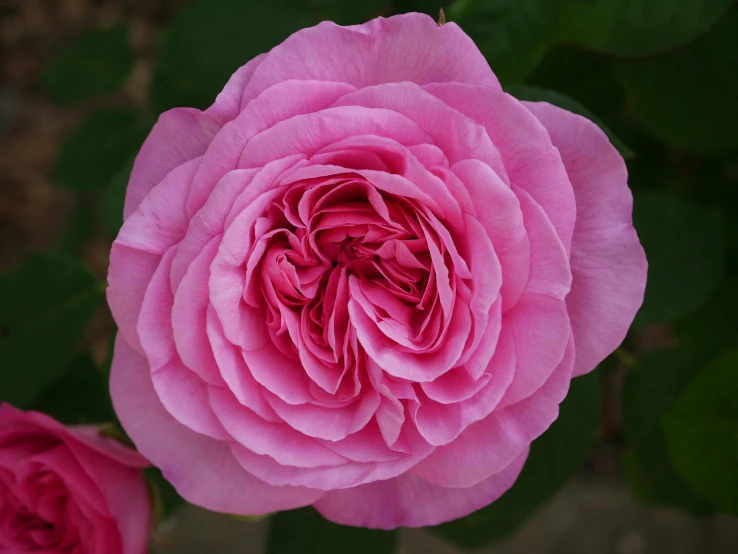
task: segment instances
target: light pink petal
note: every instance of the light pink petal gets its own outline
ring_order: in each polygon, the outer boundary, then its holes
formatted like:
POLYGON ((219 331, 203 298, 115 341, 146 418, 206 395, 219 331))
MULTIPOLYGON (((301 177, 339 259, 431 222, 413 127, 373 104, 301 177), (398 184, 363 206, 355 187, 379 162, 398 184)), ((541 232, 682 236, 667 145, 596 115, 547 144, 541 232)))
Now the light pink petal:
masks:
POLYGON ((172 274, 173 286, 177 286, 190 264, 210 240, 223 233, 233 219, 237 215, 256 198, 271 187, 280 174, 291 167, 305 156, 297 156, 274 162, 263 167, 249 170, 234 170, 227 173, 215 184, 204 205, 190 220, 187 232, 179 246, 177 255, 173 261, 172 274))
POLYGON ((375 390, 367 388, 356 401, 344 407, 337 407, 333 406, 325 407, 310 403, 300 404, 289 404, 273 394, 265 392, 265 397, 276 413, 288 424, 296 430, 310 437, 333 441, 338 441, 366 426, 379 406, 380 396, 375 390))
POLYGON ((343 464, 334 466, 298 467, 278 463, 272 457, 258 454, 251 450, 237 443, 233 443, 231 447, 233 455, 243 468, 265 482, 277 486, 305 486, 326 491, 338 488, 343 488, 355 486, 360 483, 370 481, 372 475, 376 468, 377 463, 362 463, 347 461, 343 464))
POLYGON ((176 168, 160 183, 151 192, 124 223, 111 249, 107 293, 108 304, 119 328, 131 345, 140 351, 141 347, 136 330, 139 314, 147 286, 158 266, 162 255, 181 240, 185 233, 189 222, 184 211, 184 206, 192 177, 199 160, 192 160, 176 168))
POLYGON ((547 380, 562 359, 570 337, 571 330, 565 299, 571 287, 571 273, 567 254, 552 225, 539 205, 523 190, 513 185, 513 189, 518 195, 531 245, 530 275, 523 294, 516 305, 503 315, 503 326, 510 326, 513 333, 518 361, 514 378, 500 406, 513 404, 529 396, 547 380))
MULTIPOLYGON (((310 165, 344 167, 357 170, 368 170, 372 173, 359 173, 378 186, 385 190, 391 190, 397 178, 390 175, 400 175, 415 186, 427 200, 425 204, 448 225, 460 225, 461 215, 458 203, 448 190, 444 182, 425 167, 408 148, 386 137, 361 135, 352 136, 324 148, 310 160, 310 165), (371 161, 385 167, 372 167, 371 161)), ((418 147, 431 145, 416 145, 418 147)), ((291 180, 296 180, 294 175, 291 180)))
POLYGON ((242 300, 246 281, 246 272, 245 263, 251 251, 254 238, 253 227, 268 205, 282 193, 278 188, 261 194, 239 214, 227 229, 220 243, 218 251, 211 266, 209 285, 211 302, 221 322, 224 334, 231 342, 246 351, 258 350, 269 343, 266 320, 264 316, 265 308, 257 308, 248 305, 242 300))
POLYGON ((463 366, 459 366, 442 375, 433 381, 419 384, 425 394, 433 401, 443 404, 452 405, 469 398, 473 396, 488 384, 491 377, 488 373, 484 374, 478 379, 473 379, 463 366))
POLYGON ((525 228, 531 241, 531 251, 530 270, 524 294, 538 294, 545 295, 558 299, 565 299, 571 290, 572 276, 567 252, 550 219, 539 204, 523 189, 513 185, 513 190, 518 197, 524 221, 525 228))
POLYGON ((195 373, 183 364, 176 349, 171 321, 173 300, 169 276, 172 260, 176 251, 176 245, 166 253, 151 280, 145 294, 139 317, 137 331, 152 374, 153 385, 163 405, 171 415, 181 423, 193 430, 214 438, 225 439, 229 437, 211 411, 207 398, 207 384, 195 373))
POLYGON ((432 484, 411 473, 406 473, 390 480, 372 482, 355 488, 331 491, 313 505, 324 517, 339 524, 389 530, 399 527, 421 527, 435 525, 465 516, 495 501, 513 485, 521 471, 528 454, 527 448, 504 469, 472 487, 464 488, 446 488, 432 484))
POLYGON ((138 206, 136 210, 126 219, 116 239, 117 243, 146 252, 161 254, 184 237, 189 224, 189 218, 184 210, 192 179, 201 158, 195 158, 177 167, 171 172, 157 185, 150 192, 138 206))
MULTIPOLYGON (((281 421, 261 393, 262 385, 255 380, 248 367, 239 348, 230 343, 224 336, 221 325, 211 305, 208 309, 206 325, 208 336, 212 345, 214 355, 222 376, 228 387, 242 405, 250 409, 267 421, 281 421)), ((305 398, 309 398, 306 393, 305 398)))
MULTIPOLYGON (((477 364, 486 365, 492 357, 501 325, 501 311, 502 301, 498 302, 503 281, 501 265, 493 244, 481 223, 471 215, 466 215, 464 219, 466 232, 463 246, 465 258, 469 265, 471 278, 468 284, 471 288, 471 297, 468 301, 472 317, 473 330, 465 347, 466 353, 459 359, 459 365, 466 364, 473 356, 477 364), (493 308, 497 303, 497 309, 493 308)), ((466 287, 465 283, 458 288, 466 287)))
POLYGON ((220 129, 220 125, 208 115, 192 108, 175 108, 160 115, 159 119, 144 142, 136 158, 127 189, 124 210, 124 219, 128 218, 137 208, 150 191, 174 169, 202 155, 220 129))
POLYGON ((208 283, 211 263, 219 246, 219 237, 214 237, 192 262, 175 292, 171 312, 171 323, 173 339, 182 363, 207 383, 218 386, 226 386, 215 360, 212 347, 207 335, 206 324, 206 316, 209 305, 209 290, 208 283))
MULTIPOLYGON (((446 103, 413 82, 396 82, 382 85, 367 87, 341 97, 334 105, 339 106, 361 106, 370 108, 391 110, 408 118, 420 127, 433 140, 427 141, 440 149, 451 164, 466 159, 477 159, 488 165, 505 180, 506 170, 497 144, 492 140, 488 130, 476 120, 468 117, 454 106, 446 103)), ((486 89, 490 87, 478 87, 486 89)))
POLYGON ((509 327, 516 354, 516 366, 514 378, 501 402, 501 406, 511 405, 535 393, 552 375, 564 357, 571 332, 571 328, 564 301, 543 295, 525 294, 514 308, 503 317, 503 327, 509 327))
POLYGON ((245 448, 257 454, 268 456, 279 464, 311 468, 322 466, 337 466, 350 461, 333 452, 314 439, 295 430, 285 423, 276 423, 265 421, 252 411, 238 403, 233 394, 226 389, 211 387, 210 392, 210 399, 214 412, 234 439, 245 448))
POLYGON ((448 331, 441 341, 441 347, 434 351, 416 353, 403 350, 387 337, 367 311, 367 301, 362 294, 356 278, 352 276, 349 282, 352 295, 349 305, 349 314, 352 325, 356 328, 357 338, 371 358, 390 375, 416 382, 432 381, 453 367, 459 359, 472 326, 472 320, 469 307, 457 299, 453 306, 453 313, 448 324, 448 331))
POLYGON ((171 328, 171 316, 173 297, 170 286, 169 275, 172 260, 176 251, 176 245, 163 256, 162 260, 148 284, 141 307, 137 327, 137 333, 140 338, 140 344, 152 371, 164 366, 171 360, 178 357, 171 328))
POLYGON ((575 355, 573 341, 569 341, 566 355, 559 366, 543 387, 530 397, 504 409, 494 411, 486 418, 471 425, 452 443, 439 447, 428 457, 412 469, 413 473, 434 484, 449 487, 470 487, 501 471, 527 450, 531 442, 545 431, 558 416, 558 407, 568 391, 575 355))
POLYGON ((151 378, 153 386, 162 405, 179 423, 191 430, 218 440, 228 440, 232 437, 224 428, 214 413, 210 403, 208 391, 209 387, 202 379, 181 363, 178 359, 174 358, 164 365, 151 373, 151 378))
POLYGON ((624 161, 599 127, 587 119, 543 102, 524 104, 548 130, 554 145, 559 149, 574 190, 577 207, 577 217, 572 244, 571 265, 573 276, 572 288, 567 300, 577 352, 574 372, 575 376, 589 372, 621 343, 643 300, 647 269, 645 254, 632 225, 632 196, 627 184, 627 171, 624 161))
POLYGON ((119 330, 136 350, 142 352, 136 328, 139 315, 147 287, 161 260, 161 255, 144 252, 114 242, 111 249, 107 281, 108 285, 106 292, 107 302, 119 330))
MULTIPOLYGON (((405 456, 408 452, 404 450, 394 450, 389 448, 378 425, 371 421, 366 427, 340 441, 334 441, 318 440, 319 443, 334 452, 353 461, 362 462, 383 462, 395 460, 405 456)), ((393 446, 396 446, 401 429, 397 433, 393 446)), ((403 422, 399 422, 400 428, 403 422)))
POLYGON ((547 214, 566 249, 569 253, 576 216, 576 205, 571 184, 557 148, 553 145, 546 129, 518 100, 503 92, 491 88, 455 83, 445 83, 423 87, 447 104, 485 127, 492 142, 499 148, 510 183, 514 183, 529 193, 547 214))
POLYGON ((337 466, 326 466, 311 468, 303 468, 284 465, 275 462, 271 457, 259 455, 237 444, 232 444, 232 452, 240 464, 247 470, 266 482, 275 485, 301 485, 328 491, 335 489, 344 489, 379 480, 390 479, 406 472, 429 454, 434 449, 414 433, 407 433, 410 445, 411 454, 387 461, 366 463, 350 462, 337 466))
MULTIPOLYGON (((203 157, 202 163, 194 179, 192 190, 187 206, 188 215, 192 216, 205 204, 217 182, 229 171, 237 168, 240 155, 247 143, 255 136, 280 122, 301 114, 316 112, 331 105, 338 97, 354 89, 350 85, 343 83, 287 80, 276 84, 243 106, 239 114, 219 132, 203 157)), ((266 164, 260 164, 252 167, 260 167, 266 164)))
POLYGON ((502 284, 500 293, 503 299, 502 310, 507 311, 518 301, 528 281, 530 266, 531 245, 523 220, 523 216, 518 198, 507 184, 487 165, 478 160, 469 159, 461 161, 450 167, 449 183, 454 183, 454 176, 460 183, 453 190, 462 190, 468 194, 468 205, 463 206, 466 212, 475 215, 486 231, 495 249, 502 271, 502 284))
MULTIPOLYGON (((437 446, 449 444, 459 436, 468 426, 485 418, 498 406, 514 378, 517 361, 514 343, 510 328, 503 328, 494 356, 485 368, 484 374, 476 381, 472 381, 477 386, 469 389, 457 402, 440 402, 429 395, 411 409, 410 414, 422 436, 430 443, 437 446)), ((440 387, 433 389, 429 385, 442 385, 449 375, 456 373, 461 375, 468 374, 467 368, 463 366, 452 370, 432 383, 421 384, 425 393, 426 388, 438 395, 440 387)), ((447 393, 454 393, 451 386, 447 393)))
POLYGON ((421 84, 437 82, 456 82, 480 84, 499 89, 499 84, 486 61, 470 38, 454 22, 440 26, 429 16, 417 13, 411 13, 385 18, 377 18, 361 25, 342 27, 326 21, 314 27, 297 32, 271 51, 255 72, 244 93, 245 98, 251 98, 269 86, 290 79, 333 81, 347 83, 359 88, 382 83, 408 81, 421 84))
POLYGON ((291 155, 302 153, 311 156, 330 144, 335 143, 355 135, 377 135, 393 139, 403 145, 413 145, 430 141, 428 135, 411 119, 397 112, 385 109, 373 109, 352 105, 328 108, 320 111, 296 116, 278 123, 251 138, 243 149, 238 164, 240 168, 260 167, 271 161, 281 159, 291 155))
POLYGON ((191 431, 174 420, 162 406, 153 389, 147 361, 126 343, 120 334, 116 341, 114 358, 111 370, 111 394, 116 412, 125 430, 140 452, 162 471, 165 477, 177 490, 181 496, 190 502, 214 511, 246 515, 256 515, 313 504, 324 492, 301 487, 273 487, 247 473, 235 460, 226 444, 191 431))
POLYGON ((500 334, 503 330, 502 325, 502 308, 503 302, 500 296, 497 300, 490 308, 487 326, 476 348, 472 351, 468 357, 464 356, 463 367, 470 377, 475 380, 480 378, 482 374, 486 371, 497 350, 500 334))
POLYGON ((298 351, 301 364, 305 373, 311 380, 314 383, 329 394, 335 394, 340 384, 342 372, 335 367, 328 366, 324 361, 319 358, 311 351, 309 343, 306 343, 300 323, 300 316, 293 311, 289 310, 284 313, 285 321, 288 328, 291 339, 298 351))
POLYGON ((288 176, 281 183, 287 185, 301 180, 355 175, 359 175, 364 178, 375 187, 380 190, 398 196, 418 200, 433 211, 443 213, 443 210, 432 194, 437 192, 432 189, 424 190, 414 181, 402 175, 373 170, 361 169, 348 169, 340 166, 328 165, 310 165, 297 169, 288 176))
POLYGON ((190 219, 186 234, 179 245, 177 255, 173 261, 172 274, 171 278, 173 288, 178 287, 193 260, 201 253, 205 246, 217 236, 222 235, 225 229, 225 219, 232 208, 235 200, 249 185, 261 169, 231 171, 218 181, 208 198, 206 204, 190 219))

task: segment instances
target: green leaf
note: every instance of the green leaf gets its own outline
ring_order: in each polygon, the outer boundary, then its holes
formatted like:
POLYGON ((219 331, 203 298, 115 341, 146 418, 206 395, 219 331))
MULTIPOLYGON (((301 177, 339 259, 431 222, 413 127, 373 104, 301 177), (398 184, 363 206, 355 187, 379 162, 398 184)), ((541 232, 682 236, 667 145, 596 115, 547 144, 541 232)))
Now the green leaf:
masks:
POLYGON ((663 423, 670 452, 676 469, 698 494, 708 499, 722 509, 738 517, 738 351, 732 351, 723 355, 702 370, 663 418, 663 423))
POLYGON ((144 124, 133 112, 126 110, 98 111, 87 117, 74 128, 63 144, 52 173, 52 180, 60 185, 77 190, 87 190, 103 188, 133 155, 141 145, 147 130, 144 124))
POLYGON ((121 24, 107 29, 89 30, 56 54, 47 62, 41 75, 41 80, 45 89, 55 100, 65 103, 80 102, 99 95, 118 91, 123 85, 133 65, 134 57, 128 42, 128 29, 121 24))
POLYGON ((95 278, 81 263, 60 256, 44 255, 31 255, 16 271, 0 276, 0 375, 0 401, 7 401, 19 407, 27 407, 38 394, 61 377, 70 366, 79 339, 96 310, 103 289, 95 278))
POLYGON ((79 257, 86 243, 93 236, 94 230, 94 214, 89 204, 78 198, 76 205, 68 214, 67 219, 66 226, 57 243, 56 250, 64 254, 74 257, 79 257))
POLYGON ((130 178, 133 163, 131 160, 123 166, 110 181, 103 192, 100 203, 100 213, 102 221, 106 229, 112 236, 116 236, 123 223, 123 211, 127 186, 130 178))
POLYGON ((628 449, 626 457, 626 475, 635 494, 647 503, 680 507, 696 515, 706 515, 713 511, 710 504, 695 494, 684 480, 677 474, 669 454, 661 420, 698 372, 702 364, 702 357, 692 349, 676 349, 652 351, 641 354, 635 365, 631 367, 625 377, 622 395, 622 408, 624 432, 628 449))
POLYGON ((164 477, 159 469, 155 468, 148 468, 145 472, 150 489, 152 498, 152 517, 156 526, 172 516, 180 507, 186 503, 184 499, 180 497, 176 490, 164 477))
POLYGON ((100 423, 114 420, 115 416, 108 394, 106 380, 102 372, 94 363, 88 354, 83 354, 75 357, 66 373, 55 383, 40 394, 32 405, 32 409, 43 412, 66 424, 74 425, 100 423))
POLYGON ((648 278, 644 303, 634 322, 639 326, 668 322, 685 315, 701 306, 719 284, 723 270, 723 258, 721 233, 722 219, 720 210, 697 206, 670 195, 659 193, 649 193, 635 196, 634 223, 645 250, 649 264, 648 278))
POLYGON ((333 21, 340 25, 347 25, 360 24, 381 15, 387 15, 392 0, 365 0, 361 2, 354 0, 313 0, 312 4, 315 6, 322 19, 333 21))
POLYGON ((701 152, 725 151, 738 148, 738 101, 738 55, 738 9, 734 9, 713 31, 691 45, 666 56, 637 62, 620 64, 618 75, 623 86, 633 115, 647 131, 676 148, 701 152))
POLYGON ((673 49, 695 39, 710 29, 734 5, 734 0, 562 0, 559 17, 558 40, 603 53, 627 57, 647 56, 673 49))
POLYGON ((447 17, 451 6, 455 3, 455 0, 395 0, 394 5, 396 13, 406 13, 413 12, 424 13, 438 20, 440 13, 440 9, 443 8, 447 17))
POLYGON ((152 99, 157 110, 165 110, 178 105, 193 106, 203 108, 211 104, 234 72, 257 55, 268 51, 300 28, 311 26, 317 23, 317 18, 307 3, 299 0, 271 0, 267 2, 254 0, 195 0, 177 12, 165 34, 158 65, 152 86, 152 99))
POLYGON ((391 554, 396 551, 398 535, 397 531, 385 531, 338 525, 326 520, 311 507, 278 513, 272 517, 266 552, 270 554, 293 554, 297 552, 304 554, 391 554))
POLYGON ((541 101, 549 103, 585 117, 590 120, 603 130, 607 135, 611 142, 625 159, 631 159, 635 157, 635 153, 629 148, 598 118, 593 114, 583 105, 576 100, 565 95, 554 91, 538 87, 525 85, 515 85, 507 87, 506 91, 520 100, 529 101, 541 101))
POLYGON ((117 335, 118 331, 117 327, 115 327, 109 338, 108 345, 107 353, 102 365, 101 369, 107 380, 109 380, 110 373, 112 365, 114 354, 114 348, 117 335))
POLYGON ((516 83, 522 81, 540 62, 550 45, 556 23, 558 0, 517 0, 513 2, 506 0, 457 0, 448 9, 446 13, 448 20, 456 22, 474 41, 489 62, 491 67, 502 83, 516 83))
POLYGON ((713 295, 695 312, 674 322, 673 327, 681 343, 708 353, 719 352, 735 346, 738 335, 738 285, 738 279, 732 278, 723 281, 713 295))
POLYGON ((600 399, 599 379, 596 372, 573 380, 568 395, 560 407, 559 417, 545 433, 533 443, 529 457, 519 478, 510 490, 494 503, 464 518, 438 526, 433 530, 453 543, 465 548, 473 548, 508 537, 539 507, 554 495, 566 481, 576 473, 585 459, 591 445, 598 422, 600 399))

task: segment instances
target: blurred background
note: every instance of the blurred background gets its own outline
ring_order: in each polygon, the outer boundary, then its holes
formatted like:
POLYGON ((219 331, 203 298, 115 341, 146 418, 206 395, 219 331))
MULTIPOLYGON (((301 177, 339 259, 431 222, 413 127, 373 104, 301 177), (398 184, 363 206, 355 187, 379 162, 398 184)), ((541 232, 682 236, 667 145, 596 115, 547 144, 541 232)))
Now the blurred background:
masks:
POLYGON ((605 130, 627 161, 635 200, 635 223, 651 263, 646 300, 624 345, 592 375, 575 380, 556 423, 536 443, 520 480, 500 501, 464 519, 435 528, 388 533, 346 529, 325 522, 309 508, 254 521, 232 518, 185 505, 154 471, 150 475, 158 500, 160 522, 153 550, 170 554, 404 553, 454 554, 466 550, 495 554, 724 554, 738 552, 738 331, 738 11, 733 0, 67 0, 0 0, 0 400, 44 411, 66 423, 114 421, 106 387, 113 323, 102 297, 110 244, 122 222, 122 202, 133 157, 159 113, 174 106, 208 107, 235 68, 285 39, 291 32, 327 18, 346 25, 393 13, 420 11, 458 23, 474 39, 507 91, 521 99, 544 100, 589 117, 605 130))

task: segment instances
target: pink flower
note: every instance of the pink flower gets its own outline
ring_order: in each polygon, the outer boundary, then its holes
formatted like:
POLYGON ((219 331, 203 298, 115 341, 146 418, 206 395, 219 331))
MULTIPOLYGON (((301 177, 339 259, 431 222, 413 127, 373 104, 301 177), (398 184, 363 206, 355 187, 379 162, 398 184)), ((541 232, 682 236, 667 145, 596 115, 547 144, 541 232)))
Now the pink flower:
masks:
POLYGON ((128 188, 124 224, 111 252, 108 299, 120 329, 110 383, 116 411, 133 441, 188 501, 218 511, 255 515, 312 504, 327 518, 343 524, 385 528, 432 525, 465 515, 497 499, 517 478, 531 444, 555 419, 572 377, 590 371, 622 341, 643 297, 647 263, 631 222, 632 203, 624 162, 603 133, 588 120, 545 103, 522 103, 505 93, 473 42, 454 24, 439 26, 427 15, 407 14, 347 28, 327 22, 301 31, 238 70, 209 110, 175 109, 162 115, 138 155, 128 188))
POLYGON ((3 403, 0 407, 0 552, 15 554, 34 552, 74 554, 145 554, 148 550, 148 535, 150 512, 148 489, 140 469, 149 465, 140 455, 112 439, 101 437, 94 427, 65 427, 46 415, 36 412, 23 412, 3 403))

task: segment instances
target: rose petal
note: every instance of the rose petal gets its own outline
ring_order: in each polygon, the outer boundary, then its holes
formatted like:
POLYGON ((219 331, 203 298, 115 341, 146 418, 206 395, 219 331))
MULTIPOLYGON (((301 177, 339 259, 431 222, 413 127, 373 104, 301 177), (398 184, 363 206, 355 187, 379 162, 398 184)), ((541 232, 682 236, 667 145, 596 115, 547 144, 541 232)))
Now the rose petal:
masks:
POLYGON ((339 524, 389 530, 399 527, 421 527, 434 525, 465 516, 495 501, 512 486, 522 469, 528 453, 527 448, 503 470, 469 488, 446 488, 430 483, 411 473, 406 473, 393 479, 373 482, 354 488, 330 491, 313 505, 324 517, 339 524))
POLYGON ((510 183, 514 183, 526 191, 544 209, 566 249, 569 253, 576 216, 576 206, 573 190, 558 150, 552 143, 546 128, 516 99, 496 89, 458 83, 427 84, 424 88, 464 115, 484 126, 492 142, 498 147, 504 163, 510 183))
POLYGON ((316 501, 324 492, 300 487, 275 487, 258 480, 239 466, 232 456, 226 443, 212 439, 191 431, 174 420, 162 406, 153 389, 147 361, 119 336, 116 340, 114 360, 111 370, 111 395, 115 409, 125 430, 140 452, 162 471, 165 477, 187 501, 214 511, 246 515, 256 515, 308 505, 316 501))
POLYGON ((183 237, 189 223, 184 212, 184 206, 190 181, 199 161, 195 159, 188 162, 172 171, 163 181, 156 186, 124 223, 111 249, 107 293, 108 304, 119 328, 131 345, 141 350, 136 328, 141 307, 146 289, 163 255, 183 237))
POLYGON ((632 196, 627 184, 627 171, 624 161, 599 127, 587 119, 543 102, 524 104, 547 128, 554 145, 559 149, 574 190, 577 208, 577 218, 572 241, 571 264, 573 278, 572 289, 566 300, 577 350, 574 376, 589 372, 622 342, 643 300, 647 269, 645 254, 632 225, 632 196))
POLYGON ((216 415, 236 441, 247 449, 257 454, 268 456, 279 464, 311 468, 322 466, 337 466, 348 462, 347 459, 331 451, 312 438, 306 436, 284 423, 274 423, 263 420, 248 409, 239 404, 233 394, 229 390, 212 387, 210 391, 210 402, 216 415))
POLYGON ((574 340, 570 340, 566 355, 559 366, 542 388, 525 400, 501 410, 494 411, 486 418, 469 426, 454 442, 437 448, 430 456, 422 461, 410 471, 433 484, 448 487, 470 487, 501 471, 527 450, 531 442, 545 431, 558 416, 558 407, 568 391, 574 360, 574 340))
POLYGON ((170 172, 182 165, 202 155, 206 150, 220 129, 220 125, 208 115, 191 108, 175 108, 160 115, 159 119, 144 142, 135 160, 127 190, 124 209, 124 220, 128 218, 139 206, 142 201, 156 185, 160 183, 170 172))
POLYGON ((297 32, 271 51, 255 72, 244 93, 245 98, 252 98, 269 86, 290 79, 334 81, 351 84, 358 88, 381 83, 409 81, 421 84, 439 82, 458 82, 479 84, 499 88, 499 84, 486 61, 470 38, 454 22, 440 26, 429 16, 417 13, 410 13, 386 18, 377 18, 361 25, 344 27, 325 21, 314 27, 297 32))
POLYGON ((287 80, 276 84, 248 103, 242 111, 215 136, 203 158, 202 163, 193 181, 192 191, 187 204, 187 213, 191 217, 204 205, 216 184, 227 172, 237 168, 240 155, 244 148, 253 137, 280 122, 301 114, 315 112, 332 104, 338 97, 354 89, 349 84, 332 82, 287 80))

